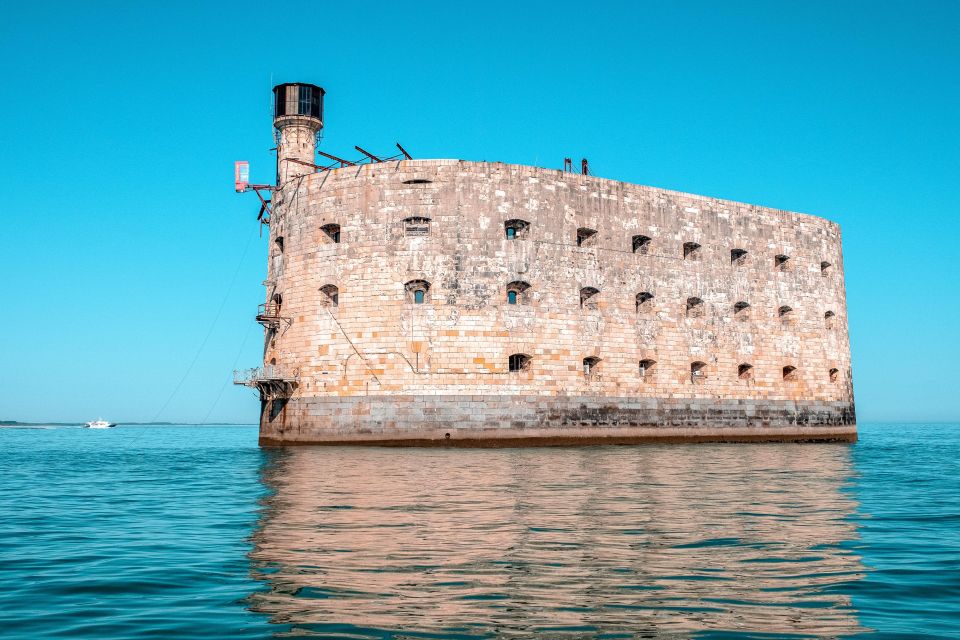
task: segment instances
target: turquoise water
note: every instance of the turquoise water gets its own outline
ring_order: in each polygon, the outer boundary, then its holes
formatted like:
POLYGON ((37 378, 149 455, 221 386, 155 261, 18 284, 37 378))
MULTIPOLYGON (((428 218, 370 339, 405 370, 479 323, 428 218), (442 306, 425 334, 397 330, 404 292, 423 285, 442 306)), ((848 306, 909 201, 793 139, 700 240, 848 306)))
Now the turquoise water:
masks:
POLYGON ((104 432, 74 428, 0 429, 0 636, 22 638, 251 638, 299 636, 334 638, 904 637, 960 637, 960 425, 870 425, 863 425, 858 445, 713 445, 486 450, 331 448, 257 449, 255 427, 122 427, 104 432))

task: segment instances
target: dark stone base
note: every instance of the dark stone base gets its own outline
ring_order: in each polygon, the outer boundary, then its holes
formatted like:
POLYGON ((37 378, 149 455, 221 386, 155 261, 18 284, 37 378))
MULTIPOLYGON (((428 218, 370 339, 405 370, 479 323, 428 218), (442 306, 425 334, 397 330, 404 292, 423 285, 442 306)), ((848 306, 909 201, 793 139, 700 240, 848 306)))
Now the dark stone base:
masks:
POLYGON ((296 398, 261 403, 260 445, 313 444, 361 444, 387 446, 447 446, 492 447, 701 442, 854 442, 858 439, 852 403, 701 399, 655 399, 547 396, 365 396, 296 398))

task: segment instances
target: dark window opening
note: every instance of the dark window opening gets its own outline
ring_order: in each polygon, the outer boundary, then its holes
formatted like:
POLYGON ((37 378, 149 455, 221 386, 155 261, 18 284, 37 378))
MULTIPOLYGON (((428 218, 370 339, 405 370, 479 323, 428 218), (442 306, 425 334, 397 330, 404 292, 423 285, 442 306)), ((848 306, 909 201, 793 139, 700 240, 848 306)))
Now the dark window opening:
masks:
POLYGON ((598 366, 600 362, 600 359, 596 357, 588 357, 584 358, 582 362, 584 375, 588 377, 594 375, 598 366))
POLYGON ((406 283, 405 286, 407 301, 414 304, 424 304, 428 299, 428 293, 430 289, 430 283, 424 280, 414 280, 406 283))
POLYGON ((337 307, 338 303, 339 291, 337 286, 330 284, 322 286, 320 290, 324 297, 322 300, 324 305, 328 307, 337 307))
POLYGON ((332 242, 336 243, 340 243, 340 225, 331 223, 331 224, 322 225, 321 229, 329 238, 332 242))
POLYGON ((832 267, 831 263, 826 261, 822 261, 820 265, 821 270, 821 274, 824 278, 832 274, 832 267))
POLYGON ((284 240, 283 236, 279 236, 275 239, 275 243, 277 247, 279 252, 282 254, 284 251, 284 240))
POLYGON ((518 219, 507 220, 504 225, 506 238, 509 240, 520 239, 526 238, 530 224, 526 221, 518 219))
POLYGON ((701 245, 695 242, 687 242, 683 244, 683 256, 684 260, 699 260, 700 257, 701 245))
POLYGON ((697 297, 689 297, 686 302, 686 316, 690 318, 701 317, 705 314, 705 306, 703 300, 697 297))
POLYGON ((638 369, 639 375, 642 379, 647 379, 648 376, 652 376, 652 371, 655 365, 656 365, 656 361, 651 359, 644 359, 639 361, 638 369))
POLYGON ((839 378, 839 369, 835 368, 831 368, 829 371, 829 381, 832 383, 836 383, 839 378))
POLYGON ((753 378, 753 366, 747 363, 743 363, 738 366, 738 378, 742 380, 749 380, 753 378))
POLYGON ((750 314, 750 304, 744 301, 741 301, 734 304, 734 314, 736 319, 742 321, 749 320, 750 314))
POLYGON ((410 179, 403 181, 403 184, 411 185, 416 184, 432 184, 432 181, 428 179, 410 179))
POLYGON ((577 246, 591 246, 594 244, 597 234, 596 230, 588 228, 578 228, 577 231, 576 238, 577 246))
POLYGON ((790 268, 790 257, 782 254, 775 256, 775 269, 778 271, 788 271, 790 268))
POLYGON ((788 365, 789 366, 784 366, 782 370, 783 378, 786 381, 792 381, 796 379, 797 375, 796 371, 797 371, 796 367, 788 365))
POLYGON ((430 227, 431 219, 427 217, 417 216, 403 219, 405 234, 408 237, 422 237, 430 235, 430 227))
POLYGON ((599 290, 592 287, 585 287, 580 289, 580 304, 581 308, 592 309, 596 309, 597 306, 599 290))
POLYGON ((521 281, 515 281, 508 284, 506 288, 507 294, 507 302, 512 305, 525 304, 528 302, 527 297, 527 291, 531 288, 528 283, 521 281))
POLYGON ((778 308, 778 315, 782 322, 786 324, 791 322, 793 317, 793 309, 789 306, 783 305, 778 308))
POLYGON ((650 237, 643 235, 634 235, 632 238, 632 252, 644 255, 648 254, 652 240, 650 237))
POLYGON ((644 313, 652 310, 654 302, 654 297, 652 293, 648 292, 641 292, 636 295, 635 299, 636 311, 639 313, 644 313))
POLYGON ((746 262, 748 254, 747 250, 741 249, 731 249, 731 263, 736 266, 743 266, 746 262))
POLYGON ((824 317, 825 327, 828 329, 833 329, 835 322, 835 313, 831 311, 825 311, 824 317))
POLYGON ((696 361, 691 363, 690 367, 691 381, 694 384, 702 383, 706 378, 706 363, 700 361, 696 361))
POLYGON ((510 372, 518 372, 528 370, 531 360, 531 356, 524 354, 511 354, 508 359, 508 367, 510 372))

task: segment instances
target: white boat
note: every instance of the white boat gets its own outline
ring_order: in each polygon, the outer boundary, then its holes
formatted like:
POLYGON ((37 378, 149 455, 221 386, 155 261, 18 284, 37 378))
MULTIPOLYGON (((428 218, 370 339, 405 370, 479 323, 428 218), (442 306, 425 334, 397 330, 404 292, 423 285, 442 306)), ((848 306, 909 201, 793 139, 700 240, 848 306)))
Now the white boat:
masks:
POLYGON ((105 429, 115 427, 117 423, 112 423, 99 419, 96 421, 85 422, 84 426, 85 428, 96 429, 105 429))

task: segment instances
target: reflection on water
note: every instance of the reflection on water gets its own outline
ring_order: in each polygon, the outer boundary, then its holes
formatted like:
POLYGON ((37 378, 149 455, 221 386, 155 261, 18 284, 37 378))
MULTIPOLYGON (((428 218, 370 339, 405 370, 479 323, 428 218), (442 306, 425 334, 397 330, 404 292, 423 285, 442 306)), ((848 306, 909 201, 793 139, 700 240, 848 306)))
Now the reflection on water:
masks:
POLYGON ((851 520, 856 504, 845 488, 851 474, 850 447, 838 445, 707 445, 553 449, 443 450, 302 447, 271 451, 261 477, 271 492, 254 536, 253 566, 266 588, 252 596, 251 606, 288 630, 327 637, 394 637, 593 636, 769 634, 840 635, 864 631, 842 585, 861 579, 864 568, 852 549, 857 530, 851 520))

